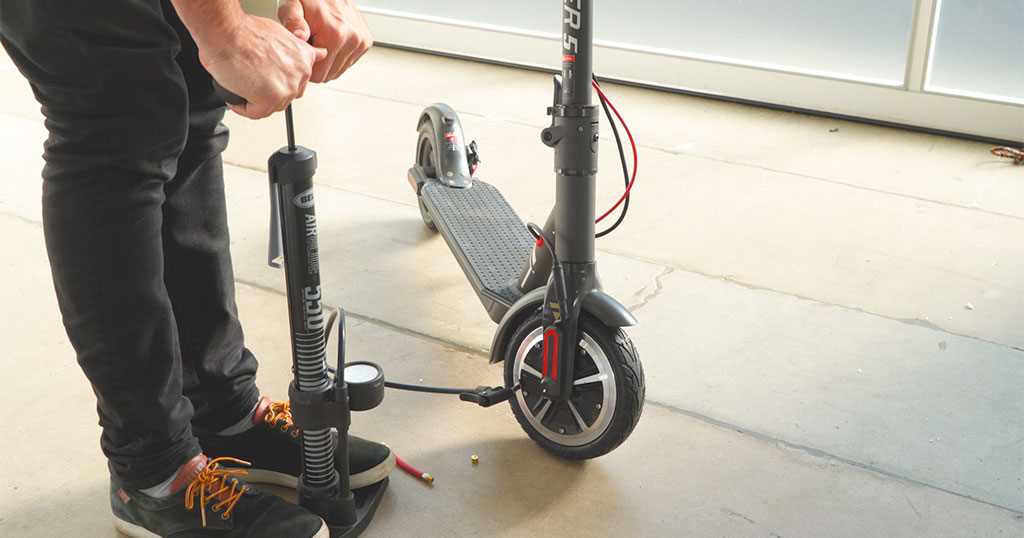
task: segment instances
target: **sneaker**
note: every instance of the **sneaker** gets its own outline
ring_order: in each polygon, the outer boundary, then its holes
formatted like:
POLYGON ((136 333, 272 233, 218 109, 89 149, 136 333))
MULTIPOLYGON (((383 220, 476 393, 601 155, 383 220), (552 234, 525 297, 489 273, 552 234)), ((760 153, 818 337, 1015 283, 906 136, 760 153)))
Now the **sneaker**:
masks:
MULTIPOLYGON (((223 468, 221 464, 233 460, 229 458, 209 459, 201 453, 183 466, 173 481, 170 494, 164 497, 156 498, 122 487, 112 478, 110 485, 110 500, 116 529, 133 538, 178 538, 227 537, 248 538, 329 538, 329 529, 319 517, 299 506, 289 503, 274 495, 262 492, 240 481, 238 477, 247 474, 244 470, 223 468)), ((246 463, 234 459, 234 463, 246 463)))
MULTIPOLYGON (((253 417, 254 427, 244 432, 234 435, 199 434, 198 439, 204 453, 212 457, 232 456, 250 462, 247 480, 251 482, 268 483, 296 489, 301 467, 300 429, 293 424, 288 402, 272 402, 264 396, 259 403, 253 417)), ((390 448, 385 445, 348 435, 349 457, 350 489, 357 489, 377 483, 387 477, 395 467, 395 458, 390 448)), ((335 449, 338 445, 336 432, 332 432, 335 449)))

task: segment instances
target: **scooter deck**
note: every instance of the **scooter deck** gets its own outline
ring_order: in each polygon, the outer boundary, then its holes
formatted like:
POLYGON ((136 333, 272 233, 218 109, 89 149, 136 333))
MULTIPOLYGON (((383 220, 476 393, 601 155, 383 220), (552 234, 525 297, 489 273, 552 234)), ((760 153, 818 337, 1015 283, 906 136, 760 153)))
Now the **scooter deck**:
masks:
POLYGON ((429 181, 422 186, 421 195, 438 231, 442 234, 491 317, 496 323, 522 294, 517 290, 516 281, 530 254, 534 241, 524 224, 496 187, 479 180, 473 180, 471 188, 454 188, 445 186, 435 181, 429 181))

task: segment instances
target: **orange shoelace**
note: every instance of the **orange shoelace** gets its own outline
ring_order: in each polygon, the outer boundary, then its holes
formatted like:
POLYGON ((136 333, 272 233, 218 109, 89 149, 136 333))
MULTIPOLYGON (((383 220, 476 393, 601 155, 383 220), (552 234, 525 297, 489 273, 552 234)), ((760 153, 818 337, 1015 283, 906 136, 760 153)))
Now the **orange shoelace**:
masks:
POLYGON ((1015 164, 1019 165, 1024 164, 1024 150, 1019 150, 1015 148, 1007 147, 993 147, 990 152, 997 156, 1012 159, 1015 164))
POLYGON ((206 515, 205 508, 208 501, 221 500, 212 506, 213 512, 219 512, 221 508, 226 507, 221 515, 221 519, 228 519, 230 513, 248 487, 244 485, 240 487, 237 481, 231 480, 228 487, 229 477, 236 475, 246 476, 248 471, 236 469, 220 469, 220 461, 230 461, 247 466, 249 462, 228 457, 221 457, 209 461, 206 467, 189 485, 186 491, 185 500, 186 508, 190 510, 194 507, 196 495, 199 497, 203 526, 206 526, 206 515))
MULTIPOLYGON (((286 401, 284 402, 272 402, 264 418, 264 422, 273 426, 278 426, 278 422, 282 420, 285 422, 279 426, 282 432, 286 432, 294 425, 290 411, 290 403, 286 401)), ((292 432, 292 437, 297 437, 300 429, 296 428, 292 432)))

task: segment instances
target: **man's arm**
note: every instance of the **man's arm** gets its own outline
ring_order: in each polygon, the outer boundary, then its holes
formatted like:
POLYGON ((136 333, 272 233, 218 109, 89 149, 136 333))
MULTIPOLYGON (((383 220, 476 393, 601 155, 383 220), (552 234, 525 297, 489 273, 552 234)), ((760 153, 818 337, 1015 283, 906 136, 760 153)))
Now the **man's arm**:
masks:
POLYGON ((243 20, 246 14, 243 10, 238 0, 172 0, 171 2, 180 17, 199 45, 200 40, 223 32, 230 28, 235 28, 244 24, 243 20))
POLYGON ((294 99, 302 95, 313 71, 314 63, 326 59, 328 50, 311 46, 275 21, 246 14, 242 9, 239 0, 172 0, 175 9, 197 44, 201 63, 219 83, 229 90, 247 99, 247 105, 229 105, 235 112, 254 119, 261 118, 283 109, 294 99))

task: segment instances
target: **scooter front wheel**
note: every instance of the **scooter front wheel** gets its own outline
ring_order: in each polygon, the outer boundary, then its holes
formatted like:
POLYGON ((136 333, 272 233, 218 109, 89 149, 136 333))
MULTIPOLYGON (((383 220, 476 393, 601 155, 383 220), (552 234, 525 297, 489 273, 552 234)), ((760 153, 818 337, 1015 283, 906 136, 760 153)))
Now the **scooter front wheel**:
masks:
POLYGON ((584 314, 579 325, 580 338, 575 356, 573 392, 569 401, 559 402, 541 396, 540 386, 543 364, 543 329, 540 311, 530 317, 517 329, 506 348, 504 369, 506 386, 521 385, 510 400, 512 410, 521 426, 532 439, 545 449, 558 456, 573 459, 588 459, 606 454, 622 443, 632 432, 642 412, 645 390, 643 371, 635 348, 627 335, 619 327, 610 327, 584 314))

